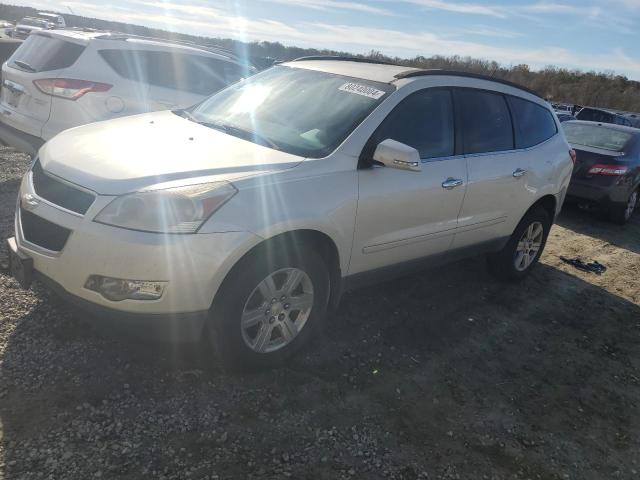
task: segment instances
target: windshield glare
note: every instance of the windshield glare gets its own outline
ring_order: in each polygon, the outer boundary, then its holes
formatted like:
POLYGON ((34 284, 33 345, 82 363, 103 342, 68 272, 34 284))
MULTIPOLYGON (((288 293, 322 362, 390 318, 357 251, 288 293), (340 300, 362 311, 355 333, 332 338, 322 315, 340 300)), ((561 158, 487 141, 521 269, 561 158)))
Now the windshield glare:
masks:
POLYGON ((246 139, 297 155, 315 158, 324 157, 333 151, 394 88, 390 85, 305 69, 277 66, 229 87, 206 100, 191 111, 192 119, 201 123, 228 127, 228 132, 241 131, 249 133, 246 139))
POLYGON ((564 123, 564 131, 567 139, 570 144, 574 144, 603 149, 619 152, 624 150, 624 148, 632 137, 631 133, 621 131, 599 126, 579 124, 580 123, 564 123))

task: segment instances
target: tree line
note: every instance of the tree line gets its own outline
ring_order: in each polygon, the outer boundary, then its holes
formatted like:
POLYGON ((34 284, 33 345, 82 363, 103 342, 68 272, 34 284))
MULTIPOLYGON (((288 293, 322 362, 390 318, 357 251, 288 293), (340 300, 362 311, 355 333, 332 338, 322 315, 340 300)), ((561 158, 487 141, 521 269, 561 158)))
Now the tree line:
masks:
MULTIPOLYGON (((456 70, 484 74, 507 80, 524 86, 537 92, 542 96, 553 101, 630 111, 640 112, 640 83, 609 71, 605 72, 574 70, 551 66, 535 71, 525 64, 506 66, 493 61, 457 56, 443 56, 404 58, 387 56, 378 51, 372 50, 368 54, 355 56, 419 68, 456 70)), ((331 55, 354 56, 348 53, 325 49, 303 48, 292 46, 286 46, 278 42, 252 42, 248 43, 226 38, 205 37, 175 33, 153 28, 74 15, 62 12, 69 27, 90 28, 196 43, 205 46, 218 46, 233 52, 240 57, 246 58, 258 68, 265 68, 278 61, 286 61, 305 56, 320 55, 331 55)), ((34 8, 0 4, 0 18, 14 22, 26 16, 34 15, 38 12, 34 8)))

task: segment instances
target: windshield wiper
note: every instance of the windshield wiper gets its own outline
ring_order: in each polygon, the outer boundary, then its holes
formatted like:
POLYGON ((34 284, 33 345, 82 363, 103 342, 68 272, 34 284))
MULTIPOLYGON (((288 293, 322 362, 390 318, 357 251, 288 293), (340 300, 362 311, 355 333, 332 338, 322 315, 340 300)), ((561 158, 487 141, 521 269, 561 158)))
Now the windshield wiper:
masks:
POLYGON ((36 73, 37 71, 36 69, 29 64, 23 61, 19 60, 14 60, 13 63, 17 66, 32 73, 36 73))
POLYGON ((200 123, 188 110, 184 109, 176 109, 178 110, 173 110, 173 113, 177 115, 187 119, 195 123, 200 123))
POLYGON ((231 125, 219 122, 206 122, 193 120, 202 125, 214 129, 222 131, 230 135, 249 140, 257 140, 268 145, 270 147, 276 150, 282 150, 279 146, 271 140, 253 131, 247 130, 231 125))

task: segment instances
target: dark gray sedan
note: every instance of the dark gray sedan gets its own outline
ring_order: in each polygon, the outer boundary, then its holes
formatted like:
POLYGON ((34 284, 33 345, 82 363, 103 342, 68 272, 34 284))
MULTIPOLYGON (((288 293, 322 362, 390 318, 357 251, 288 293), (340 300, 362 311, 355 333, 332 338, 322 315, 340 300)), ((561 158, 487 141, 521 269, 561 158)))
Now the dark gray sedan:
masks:
POLYGON ((576 152, 576 160, 566 199, 595 207, 606 212, 612 221, 622 224, 626 223, 632 216, 638 203, 640 184, 640 129, 618 125, 584 121, 570 121, 562 124, 568 141, 576 152))

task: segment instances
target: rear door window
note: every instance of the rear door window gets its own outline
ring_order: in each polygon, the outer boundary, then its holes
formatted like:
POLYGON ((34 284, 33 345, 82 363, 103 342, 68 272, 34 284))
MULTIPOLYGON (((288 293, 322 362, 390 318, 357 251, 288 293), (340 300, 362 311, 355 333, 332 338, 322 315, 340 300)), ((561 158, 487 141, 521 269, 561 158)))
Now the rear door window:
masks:
POLYGON ((455 89, 455 103, 458 117, 461 124, 463 144, 463 150, 465 154, 470 154, 510 150, 514 148, 513 128, 510 113, 503 95, 491 92, 469 89, 455 89))
POLYGON ((241 66, 227 61, 209 57, 175 52, 168 52, 144 50, 100 50, 100 56, 122 77, 156 86, 203 95, 211 94, 247 75, 243 73, 241 66))
POLYGON ((516 97, 508 96, 507 98, 514 120, 516 148, 527 148, 537 145, 554 136, 557 132, 557 126, 550 112, 545 108, 532 102, 516 97))
POLYGON ((69 67, 75 63, 85 49, 84 45, 74 43, 50 36, 35 34, 31 34, 14 53, 8 61, 8 64, 13 68, 34 73, 62 69, 69 67))
POLYGON ((454 154, 454 123, 452 99, 450 89, 427 89, 412 94, 400 102, 390 114, 385 119, 374 135, 375 145, 387 139, 392 139, 417 149, 422 159, 450 156, 454 154))

